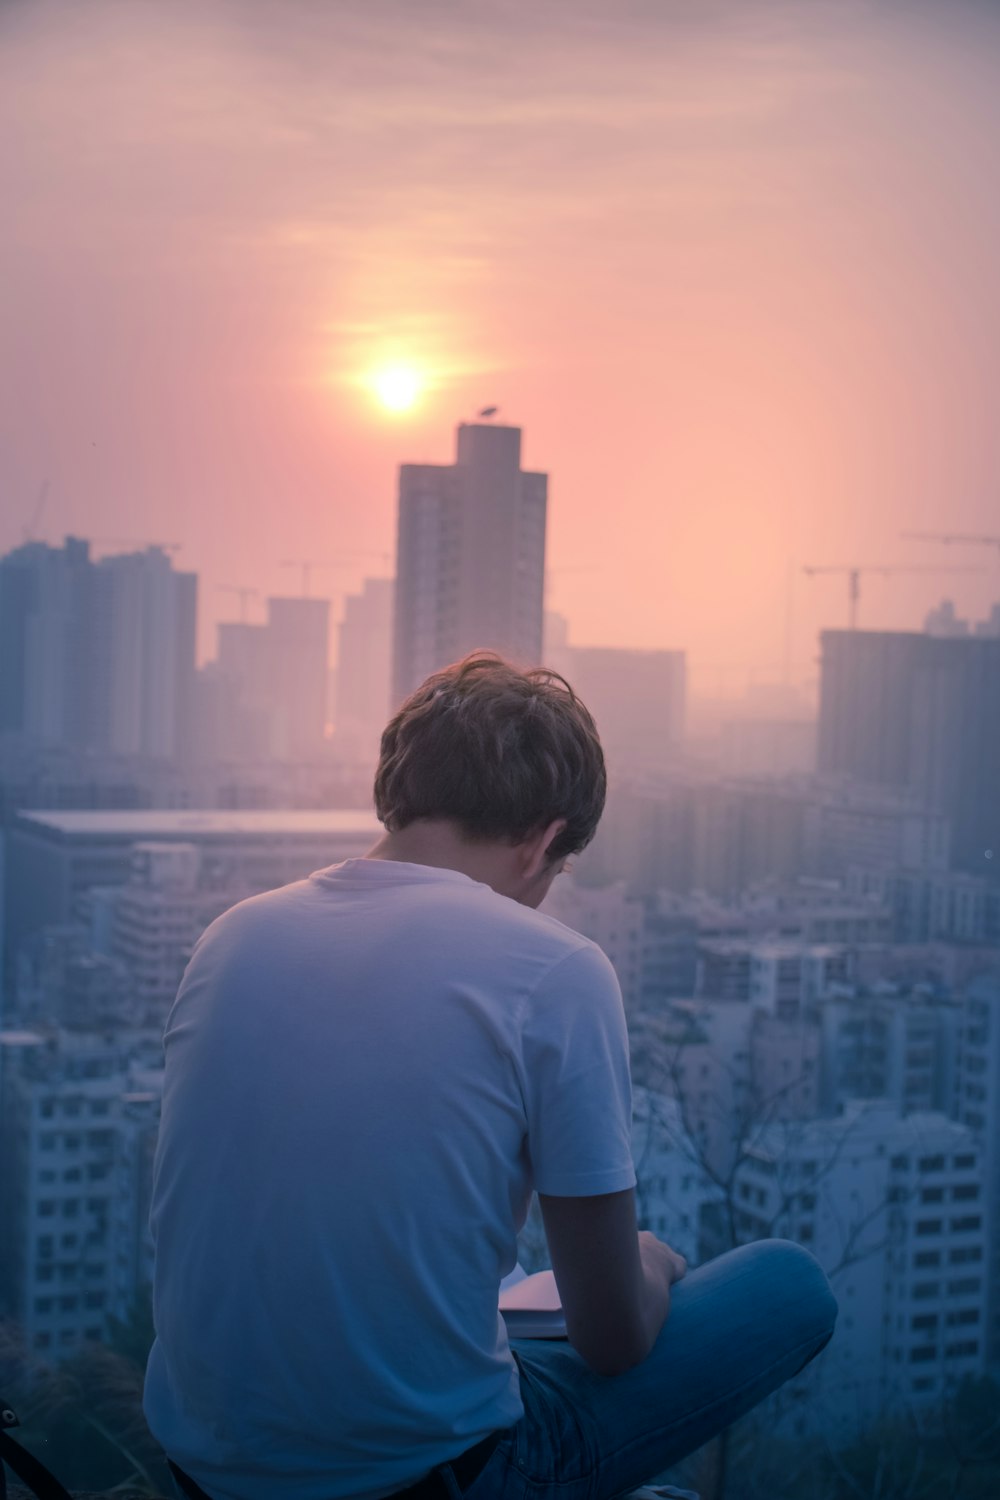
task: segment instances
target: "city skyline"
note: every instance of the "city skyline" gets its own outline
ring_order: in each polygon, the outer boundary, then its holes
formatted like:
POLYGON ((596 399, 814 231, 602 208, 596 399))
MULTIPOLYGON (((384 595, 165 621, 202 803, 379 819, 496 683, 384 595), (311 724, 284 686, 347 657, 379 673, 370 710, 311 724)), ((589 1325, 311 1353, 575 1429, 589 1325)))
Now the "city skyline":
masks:
POLYGON ((551 472, 550 604, 570 617, 579 643, 688 650, 695 684, 735 657, 774 676, 784 666, 790 577, 794 675, 810 675, 817 631, 846 622, 843 580, 804 578, 802 565, 901 562, 942 572, 866 582, 861 623, 873 628, 913 627, 944 595, 981 617, 995 597, 996 554, 903 540, 903 530, 991 531, 1000 453, 987 393, 996 387, 999 307, 989 292, 1000 232, 989 150, 1000 123, 996 8, 977 4, 892 8, 873 3, 627 6, 610 16, 596 3, 533 17, 518 2, 446 18, 435 6, 284 7, 280 26, 267 6, 88 7, 86 31, 57 0, 3 10, 2 95, 16 122, 3 135, 10 229, 4 244, 9 435, 0 458, 0 549, 9 550, 32 524, 51 543, 67 533, 183 543, 179 561, 204 575, 201 659, 239 584, 273 596, 295 591, 294 557, 342 565, 314 576, 335 599, 355 590, 393 548, 394 468, 403 459, 446 462, 453 424, 491 403, 527 432, 526 466, 551 472), (408 360, 430 383, 410 412, 393 415, 371 397, 373 372, 408 360))

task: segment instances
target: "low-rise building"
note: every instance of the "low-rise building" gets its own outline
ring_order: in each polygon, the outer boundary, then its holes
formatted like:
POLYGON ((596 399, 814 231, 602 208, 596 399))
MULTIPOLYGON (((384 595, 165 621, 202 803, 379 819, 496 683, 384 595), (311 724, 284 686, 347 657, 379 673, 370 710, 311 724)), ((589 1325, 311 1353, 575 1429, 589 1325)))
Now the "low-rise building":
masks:
POLYGON ((936 1113, 902 1116, 893 1104, 878 1102, 852 1105, 835 1119, 768 1125, 751 1145, 735 1176, 737 1227, 744 1241, 779 1235, 807 1245, 830 1275, 841 1307, 835 1336, 823 1356, 803 1373, 785 1402, 793 1431, 817 1430, 847 1438, 873 1413, 937 1406, 967 1376, 981 1375, 987 1367, 986 1280, 988 1233, 980 1147, 969 1129, 936 1113))
POLYGON ((158 1036, 51 1029, 45 1032, 0 1033, 0 1131, 5 1144, 4 1170, 0 1182, 0 1292, 3 1313, 20 1326, 29 1349, 43 1358, 67 1358, 84 1343, 105 1340, 111 1316, 125 1317, 149 1278, 149 1257, 143 1229, 149 1205, 149 1165, 158 1112, 158 1036))

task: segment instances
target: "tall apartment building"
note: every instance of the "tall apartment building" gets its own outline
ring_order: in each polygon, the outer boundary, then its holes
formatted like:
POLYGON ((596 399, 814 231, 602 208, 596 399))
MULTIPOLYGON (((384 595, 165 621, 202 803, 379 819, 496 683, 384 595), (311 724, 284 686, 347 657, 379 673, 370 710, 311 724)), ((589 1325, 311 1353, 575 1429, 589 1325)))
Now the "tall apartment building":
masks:
POLYGON ((992 1362, 1000 1361, 1000 977, 995 970, 971 981, 963 995, 959 1035, 955 1115, 975 1136, 982 1152, 984 1189, 990 1225, 988 1276, 989 1282, 988 1341, 992 1362))
POLYGON ((168 554, 154 546, 140 553, 111 556, 96 564, 97 618, 100 640, 96 658, 97 678, 95 689, 103 722, 101 744, 114 753, 168 758, 187 754, 194 688, 197 576, 175 572, 168 554))
POLYGON ((810 1399, 790 1402, 792 1431, 817 1430, 845 1439, 868 1421, 872 1412, 936 1407, 967 1376, 981 1375, 987 1367, 985 1271, 988 1239, 980 1147, 969 1130, 937 1113, 900 1117, 893 1104, 850 1105, 840 1117, 801 1124, 773 1124, 760 1131, 736 1173, 739 1235, 748 1240, 777 1234, 807 1245, 830 1275, 841 1309, 831 1346, 794 1384, 810 1399))
POLYGON ((393 667, 393 700, 398 703, 430 673, 477 648, 496 650, 525 665, 538 665, 542 656, 547 476, 521 469, 521 429, 492 423, 463 423, 458 426, 456 462, 451 465, 403 464, 400 469, 393 667))
POLYGON ((822 1055, 821 1106, 824 1114, 835 1115, 852 1100, 882 1098, 892 1102, 903 1114, 939 1112, 951 1115, 955 1106, 955 1072, 961 1009, 949 995, 935 995, 917 987, 893 991, 884 983, 870 990, 862 989, 851 995, 829 996, 819 1008, 818 1021, 823 1036, 822 1055))
POLYGON ((924 804, 949 816, 952 827, 952 859, 957 868, 995 877, 1000 840, 1000 800, 996 795, 997 768, 1000 763, 1000 639, 988 637, 944 637, 902 632, 827 631, 822 634, 822 653, 818 769, 910 792, 924 804))
POLYGON ((5 1144, 4 1172, 0 1181, 0 1293, 4 1315, 21 1327, 29 1349, 46 1359, 68 1358, 84 1343, 106 1338, 109 1317, 125 1318, 149 1278, 150 1250, 145 1226, 149 1202, 150 1165, 159 1109, 158 1039, 151 1033, 147 1042, 99 1032, 54 1031, 43 1033, 0 1033, 0 1124, 5 1144))
POLYGON ((86 541, 68 537, 61 549, 33 541, 0 558, 0 636, 4 644, 0 669, 0 727, 38 747, 69 746, 151 758, 185 757, 190 747, 195 679, 196 575, 176 572, 166 551, 156 547, 93 561, 86 541))

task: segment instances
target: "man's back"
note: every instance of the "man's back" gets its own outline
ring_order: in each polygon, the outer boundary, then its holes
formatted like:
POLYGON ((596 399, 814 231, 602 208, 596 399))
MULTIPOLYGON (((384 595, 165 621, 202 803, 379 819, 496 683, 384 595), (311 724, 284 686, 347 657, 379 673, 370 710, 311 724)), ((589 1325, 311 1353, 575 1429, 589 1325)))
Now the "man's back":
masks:
POLYGON ((606 959, 583 938, 454 870, 374 859, 353 861, 234 909, 209 930, 193 957, 167 1031, 167 1080, 152 1214, 157 1244, 157 1333, 147 1384, 147 1410, 153 1430, 176 1460, 216 1494, 272 1495, 277 1478, 289 1497, 374 1496, 392 1491, 521 1414, 516 1374, 496 1310, 496 1284, 514 1262, 514 1240, 533 1186, 554 1195, 611 1193, 631 1186, 627 1049, 618 988, 606 959))

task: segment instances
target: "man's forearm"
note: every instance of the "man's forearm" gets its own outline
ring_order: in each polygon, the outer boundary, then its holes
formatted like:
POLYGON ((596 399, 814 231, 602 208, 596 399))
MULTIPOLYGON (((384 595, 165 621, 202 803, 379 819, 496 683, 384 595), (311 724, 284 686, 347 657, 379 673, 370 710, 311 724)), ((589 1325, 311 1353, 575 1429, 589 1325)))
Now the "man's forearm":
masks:
POLYGON ((649 1237, 640 1236, 640 1260, 643 1275, 642 1304, 641 1310, 646 1346, 642 1358, 646 1357, 651 1350, 668 1317, 670 1305, 670 1286, 674 1276, 672 1268, 668 1266, 662 1253, 667 1247, 649 1237))

